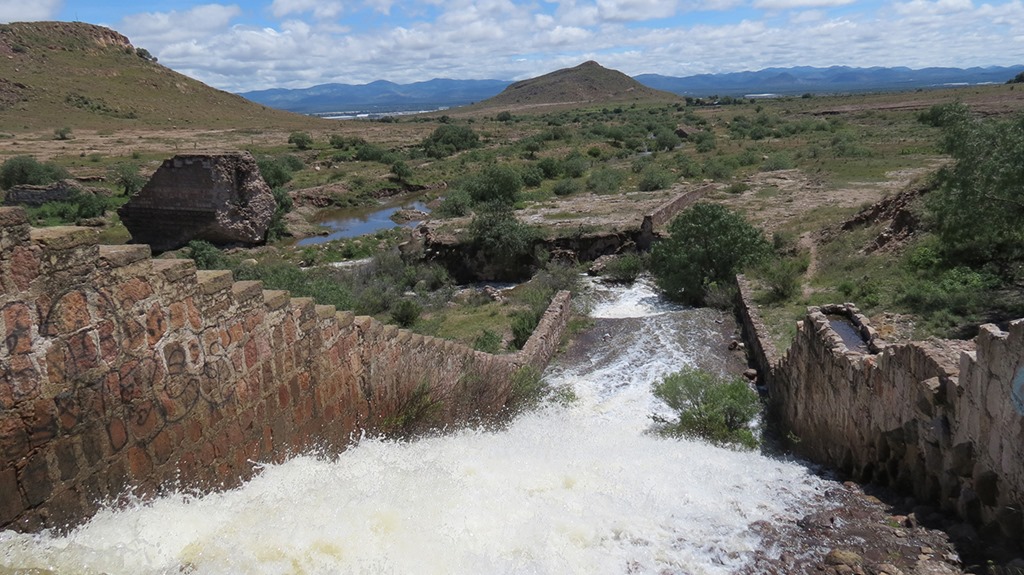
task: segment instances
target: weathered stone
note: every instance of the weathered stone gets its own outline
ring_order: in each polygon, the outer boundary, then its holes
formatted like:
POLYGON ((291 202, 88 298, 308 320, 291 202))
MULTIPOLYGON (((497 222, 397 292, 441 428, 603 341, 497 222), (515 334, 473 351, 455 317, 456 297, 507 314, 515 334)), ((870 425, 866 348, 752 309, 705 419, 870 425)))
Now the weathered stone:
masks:
POLYGON ((67 179, 43 185, 16 185, 7 190, 4 197, 4 205, 10 206, 21 205, 36 207, 48 202, 66 201, 77 195, 93 195, 98 194, 109 195, 109 191, 101 188, 93 188, 84 186, 75 180, 67 179))
POLYGON ((154 251, 163 251, 180 247, 194 239, 206 240, 216 244, 251 245, 262 243, 276 206, 272 193, 260 175, 254 158, 247 152, 205 155, 179 155, 164 162, 143 189, 117 211, 131 234, 133 242, 150 244, 154 251))

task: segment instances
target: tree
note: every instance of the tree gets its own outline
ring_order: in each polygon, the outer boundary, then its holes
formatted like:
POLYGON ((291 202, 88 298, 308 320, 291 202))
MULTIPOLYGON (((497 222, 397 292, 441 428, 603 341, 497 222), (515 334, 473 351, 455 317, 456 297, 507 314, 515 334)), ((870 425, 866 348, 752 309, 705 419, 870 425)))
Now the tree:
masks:
POLYGON ((680 214, 669 225, 669 237, 654 245, 651 254, 651 269, 658 285, 670 298, 694 305, 703 305, 708 287, 734 281, 735 275, 744 268, 758 263, 771 253, 770 245, 761 231, 750 224, 740 215, 719 204, 698 203, 680 214))
POLYGON ((413 172, 404 161, 398 160, 393 163, 390 168, 390 171, 397 181, 402 182, 407 182, 413 177, 413 172))
MULTIPOLYGON (((471 128, 446 123, 436 128, 434 132, 423 141, 424 152, 430 157, 439 158, 448 156, 456 152, 473 148, 479 146, 479 137, 471 128)), ((446 117, 442 116, 442 121, 446 117)))
POLYGON ((494 203, 509 206, 513 205, 518 199, 523 186, 522 178, 518 170, 513 166, 506 164, 492 164, 463 182, 461 188, 469 193, 470 197, 475 204, 494 203))
POLYGON ((108 170, 111 181, 116 185, 122 188, 125 196, 131 196, 139 192, 146 183, 146 179, 139 174, 139 166, 130 162, 121 162, 110 167, 108 170))
POLYGON ((294 132, 289 135, 288 142, 290 144, 294 144, 298 150, 307 150, 311 148, 313 144, 313 140, 310 134, 306 132, 294 132))
POLYGON ((954 163, 940 170, 938 177, 939 187, 925 197, 927 220, 940 240, 940 255, 949 268, 961 265, 977 268, 991 264, 1004 279, 1011 280, 1024 259, 1024 171, 1024 113, 1008 119, 975 119, 964 105, 958 104, 945 108, 937 117, 937 123, 943 126, 942 148, 953 157, 954 163))
POLYGON ((1024 83, 1024 72, 1019 72, 1015 77, 1005 83, 1008 83, 1006 84, 1024 83))
POLYGON ((532 264, 534 242, 540 237, 536 229, 519 221, 508 206, 492 204, 474 217, 469 227, 470 240, 477 253, 481 254, 486 262, 494 267, 496 271, 509 279, 513 279, 522 275, 523 270, 532 264))

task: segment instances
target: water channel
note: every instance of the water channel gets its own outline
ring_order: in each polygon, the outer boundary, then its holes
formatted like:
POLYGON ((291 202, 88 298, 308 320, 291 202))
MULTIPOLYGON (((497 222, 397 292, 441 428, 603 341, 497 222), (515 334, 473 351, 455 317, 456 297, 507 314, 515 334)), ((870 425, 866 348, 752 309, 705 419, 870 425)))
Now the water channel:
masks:
POLYGON ((266 468, 243 488, 200 496, 175 495, 121 509, 107 509, 65 537, 0 533, 0 567, 39 568, 62 573, 162 573, 501 574, 728 574, 750 569, 756 551, 778 554, 751 525, 758 521, 792 522, 817 501, 825 485, 802 466, 752 453, 716 448, 700 442, 664 438, 650 432, 651 415, 664 409, 650 393, 651 382, 687 363, 717 368, 731 361, 721 339, 728 320, 717 311, 681 308, 663 302, 648 283, 627 288, 595 286, 590 303, 593 326, 544 373, 548 383, 576 397, 572 402, 552 402, 520 416, 499 430, 467 429, 408 442, 366 439, 334 459, 303 456, 266 468))
POLYGON ((411 221, 401 224, 396 223, 390 218, 402 209, 410 209, 428 213, 431 209, 422 201, 406 198, 393 200, 382 205, 367 206, 352 208, 342 208, 324 211, 312 222, 330 230, 326 235, 315 236, 302 239, 297 242, 298 246, 314 245, 340 239, 353 238, 400 226, 414 228, 420 224, 420 220, 411 221))

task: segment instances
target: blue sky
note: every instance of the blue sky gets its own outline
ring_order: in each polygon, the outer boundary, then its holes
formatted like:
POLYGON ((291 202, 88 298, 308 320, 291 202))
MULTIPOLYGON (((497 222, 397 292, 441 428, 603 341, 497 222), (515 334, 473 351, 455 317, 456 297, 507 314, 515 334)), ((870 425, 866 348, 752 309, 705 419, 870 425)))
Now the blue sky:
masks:
POLYGON ((304 87, 327 82, 365 83, 380 79, 404 83, 436 78, 519 80, 593 59, 631 75, 654 73, 677 76, 795 66, 979 66, 1024 64, 1024 0, 885 0, 865 2, 846 0, 460 0, 238 0, 234 1, 0 0, 0 22, 35 20, 77 20, 112 27, 159 58, 160 63, 219 88, 235 92, 276 87, 304 87))

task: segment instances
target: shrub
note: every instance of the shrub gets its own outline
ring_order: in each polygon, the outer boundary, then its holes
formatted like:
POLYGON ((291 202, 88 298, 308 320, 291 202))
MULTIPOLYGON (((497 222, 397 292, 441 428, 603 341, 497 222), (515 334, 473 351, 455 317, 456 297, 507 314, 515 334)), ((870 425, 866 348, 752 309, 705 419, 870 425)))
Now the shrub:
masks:
MULTIPOLYGON (((261 176, 270 188, 274 189, 285 186, 292 179, 294 170, 291 166, 292 162, 288 159, 294 156, 286 155, 274 158, 272 157, 263 157, 257 159, 257 165, 261 176)), ((301 168, 301 161, 299 161, 300 166, 301 168)))
POLYGON ((459 217, 468 215, 472 206, 472 199, 467 191, 460 189, 453 189, 442 200, 437 210, 437 214, 444 217, 459 217))
POLYGON ((65 127, 56 128, 54 131, 54 138, 61 141, 68 140, 72 138, 72 131, 70 127, 64 126, 65 127))
POLYGON ((476 204, 487 203, 497 203, 510 206, 514 204, 518 199, 523 186, 523 182, 518 170, 513 166, 506 164, 493 164, 488 166, 482 171, 466 179, 460 187, 465 190, 476 204))
POLYGON ((801 279, 809 264, 809 255, 803 254, 795 257, 781 258, 766 261, 755 271, 755 275, 763 282, 768 289, 768 296, 775 301, 787 301, 800 292, 801 279))
POLYGON ((652 166, 645 169, 641 174, 638 183, 638 189, 641 191, 653 191, 667 188, 673 183, 674 178, 671 172, 654 166, 652 166))
POLYGON ((424 140, 422 145, 427 156, 438 158, 446 157, 456 152, 473 148, 480 145, 478 135, 470 128, 446 123, 436 128, 433 133, 424 140))
POLYGON ((404 328, 407 328, 415 324, 418 320, 422 312, 422 307, 417 303, 410 299, 401 299, 391 310, 391 318, 394 323, 404 328))
POLYGON ((703 171, 705 176, 717 181, 726 180, 732 177, 736 168, 735 162, 732 158, 718 157, 707 158, 703 167, 703 171))
POLYGON ((578 178, 583 176, 589 168, 589 162, 586 157, 578 154, 572 154, 562 162, 562 171, 567 177, 574 178, 578 178))
POLYGON ((287 191, 284 188, 279 187, 271 189, 275 202, 275 210, 268 228, 267 235, 267 240, 274 240, 288 235, 287 229, 284 220, 284 216, 293 208, 293 202, 287 191))
POLYGON ((539 187, 544 179, 544 173, 537 165, 525 165, 520 167, 520 175, 523 182, 524 186, 531 188, 539 187))
POLYGON ((306 132, 297 131, 290 134, 287 143, 295 145, 298 150, 307 150, 311 148, 313 144, 313 140, 310 134, 306 132))
POLYGON ((701 153, 706 153, 712 151, 717 147, 716 138, 713 132, 709 131, 700 131, 690 137, 693 141, 696 150, 701 153))
POLYGON ((482 351, 487 353, 496 354, 501 351, 501 345, 502 341, 500 335, 485 328, 473 342, 473 347, 475 350, 482 351))
POLYGON ((89 193, 76 192, 64 201, 48 202, 33 210, 34 217, 43 220, 55 221, 61 223, 76 223, 79 219, 100 217, 104 215, 108 206, 108 201, 106 197, 89 193))
POLYGON ((576 180, 567 178, 556 182, 553 188, 553 193, 558 196, 567 196, 578 192, 582 189, 580 183, 576 180))
POLYGON ((606 167, 601 167, 592 171, 587 180, 586 186, 588 190, 598 194, 610 194, 618 192, 620 188, 625 180, 626 176, 622 171, 606 167))
POLYGON ((192 240, 187 245, 189 256, 195 263, 197 268, 203 270, 220 269, 225 267, 223 254, 216 246, 204 240, 192 240))
POLYGON ((561 163, 556 158, 550 157, 546 157, 537 162, 537 166, 541 171, 545 179, 553 179, 559 177, 563 171, 561 163))
POLYGON ((508 122, 513 119, 512 114, 508 111, 502 111, 497 114, 496 120, 502 122, 508 122))
POLYGON ((393 163, 390 168, 391 174, 400 182, 406 182, 413 177, 413 171, 404 162, 399 160, 393 163))
POLYGON ((532 310, 517 310, 511 314, 511 326, 513 338, 510 344, 513 349, 521 349, 529 339, 539 322, 540 316, 532 310))
POLYGON ((661 150, 671 151, 681 144, 681 140, 677 134, 672 130, 668 128, 661 128, 655 132, 655 141, 656 149, 661 150))
POLYGON ((750 426, 760 412, 760 403, 757 395, 742 378, 725 378, 691 367, 687 367, 667 376, 654 387, 654 394, 676 412, 678 419, 674 422, 665 422, 667 432, 708 441, 718 446, 734 446, 747 449, 754 449, 759 443, 750 426))
POLYGON ((510 278, 520 276, 524 268, 532 264, 533 246, 540 234, 532 227, 519 221, 509 207, 493 205, 475 216, 469 227, 469 235, 471 243, 477 252, 481 254, 487 263, 494 266, 510 278))
POLYGON ((16 185, 43 185, 69 178, 70 174, 65 169, 50 162, 41 163, 30 156, 15 156, 5 161, 0 168, 0 189, 7 189, 16 185))
POLYGON ((696 305, 704 303, 707 289, 712 284, 733 283, 736 274, 745 267, 759 263, 770 253, 770 246, 761 231, 750 224, 740 215, 721 205, 700 202, 687 209, 674 219, 669 226, 669 237, 654 245, 651 252, 651 269, 659 286, 669 298, 696 305))
POLYGON ((646 270, 648 261, 645 256, 635 253, 626 253, 617 256, 609 261, 603 270, 602 275, 609 280, 614 282, 631 283, 635 281, 637 277, 646 270))

